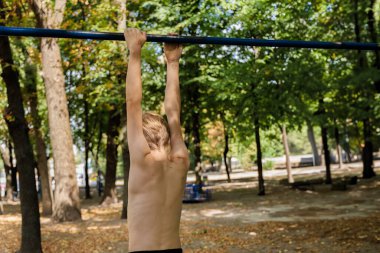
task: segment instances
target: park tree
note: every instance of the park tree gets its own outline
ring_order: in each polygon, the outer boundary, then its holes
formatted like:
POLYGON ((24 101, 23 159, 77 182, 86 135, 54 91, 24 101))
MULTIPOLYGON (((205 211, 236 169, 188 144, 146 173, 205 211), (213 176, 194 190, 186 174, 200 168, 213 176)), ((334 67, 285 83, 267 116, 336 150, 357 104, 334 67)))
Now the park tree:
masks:
MULTIPOLYGON (((126 107, 124 95, 113 105, 114 109, 110 111, 107 132, 107 146, 106 155, 107 159, 106 168, 106 180, 104 196, 102 200, 103 204, 117 202, 116 189, 116 174, 118 151, 118 147, 121 143, 122 153, 124 178, 124 187, 128 187, 128 183, 125 183, 126 180, 129 180, 129 161, 127 161, 129 152, 126 146, 127 142, 125 132, 120 135, 120 127, 122 132, 126 125, 126 121, 123 117, 124 110, 126 107)), ((118 43, 115 46, 118 52, 112 56, 115 60, 113 75, 115 76, 114 81, 118 88, 118 90, 122 90, 121 94, 125 94, 126 64, 127 61, 125 44, 118 43)), ((115 18, 117 25, 117 32, 123 32, 126 27, 127 17, 126 0, 115 0, 114 3, 117 7, 115 18)), ((124 202, 128 202, 127 199, 128 194, 124 188, 123 205, 123 209, 125 214, 125 206, 124 202)))
MULTIPOLYGON (((368 87, 365 89, 362 88, 360 93, 362 94, 363 98, 361 105, 364 117, 362 117, 363 127, 363 132, 364 144, 362 152, 363 168, 363 178, 370 178, 376 175, 373 169, 373 154, 372 131, 371 117, 372 109, 371 102, 373 99, 373 90, 368 87)), ((362 30, 363 25, 359 22, 364 19, 362 19, 363 11, 364 7, 359 4, 360 1, 354 0, 354 19, 355 39, 357 43, 363 41, 362 30)), ((368 60, 366 56, 362 51, 358 50, 357 58, 358 60, 357 67, 356 71, 363 73, 368 66, 368 60)), ((373 40, 376 35, 374 28, 373 19, 371 14, 371 10, 373 7, 373 2, 371 6, 365 6, 369 8, 368 14, 368 28, 370 32, 373 40)), ((377 65, 376 61, 379 59, 375 59, 375 66, 377 65)), ((366 80, 365 82, 368 86, 368 81, 366 80)))
MULTIPOLYGON (((11 174, 11 164, 9 154, 9 146, 10 138, 5 121, 3 114, 0 118, 0 134, 1 138, 0 147, 0 152, 1 160, 3 165, 3 169, 5 176, 5 189, 3 201, 8 201, 13 199, 12 177, 11 174)), ((6 88, 4 84, 0 78, 0 100, 2 101, 0 109, 4 111, 7 106, 6 88)))
MULTIPOLYGON (((103 173, 98 159, 105 157, 103 146, 103 135, 106 131, 107 125, 107 115, 110 107, 107 101, 108 96, 107 89, 111 88, 109 80, 105 77, 107 73, 105 66, 110 63, 110 54, 106 50, 113 51, 108 47, 110 42, 106 42, 90 40, 64 40, 61 44, 64 72, 67 85, 67 95, 70 101, 69 106, 69 112, 72 122, 76 122, 73 126, 73 136, 75 145, 84 153, 83 160, 83 165, 85 189, 85 198, 91 198, 90 187, 90 155, 92 155, 91 159, 94 170, 99 175, 103 173)), ((101 27, 106 26, 102 29, 110 29, 107 22, 104 22, 104 14, 109 14, 110 9, 109 5, 96 2, 77 1, 75 2, 68 2, 65 13, 72 18, 64 20, 62 26, 78 30, 91 30, 93 25, 101 27), (99 9, 107 7, 107 11, 99 9)), ((100 195, 102 189, 98 188, 100 195)))
POLYGON ((107 205, 114 203, 117 203, 116 184, 116 174, 118 151, 119 140, 118 139, 119 135, 119 131, 121 116, 118 110, 116 109, 110 111, 108 122, 108 125, 106 133, 107 134, 106 163, 105 188, 103 197, 101 201, 102 204, 107 205))
POLYGON ((122 145, 122 155, 123 161, 124 175, 123 173, 124 178, 123 199, 123 204, 121 216, 122 219, 127 219, 128 217, 128 211, 127 213, 128 205, 128 187, 129 183, 130 165, 130 156, 128 144, 127 139, 126 122, 127 124, 126 117, 126 106, 124 106, 122 115, 121 119, 122 127, 121 131, 122 145))
MULTIPOLYGON (((123 103, 123 106, 121 116, 121 127, 120 134, 122 153, 124 185, 123 188, 123 204, 121 216, 122 219, 128 219, 128 214, 127 210, 128 206, 128 189, 129 183, 130 161, 130 156, 127 138, 127 117, 126 104, 123 103)), ((116 2, 119 7, 118 20, 118 31, 122 32, 126 29, 127 17, 127 0, 117 0, 116 2)), ((125 62, 127 62, 126 53, 126 46, 120 48, 121 52, 121 56, 125 62)), ((120 78, 126 78, 125 74, 121 74, 120 78)))
MULTIPOLYGON (((43 95, 42 92, 37 90, 37 88, 42 81, 38 78, 39 65, 38 50, 33 40, 16 38, 14 41, 15 60, 17 65, 20 66, 20 81, 23 87, 23 93, 27 108, 27 118, 29 126, 31 127, 30 132, 36 156, 36 165, 38 172, 38 176, 40 180, 40 188, 42 196, 42 211, 43 215, 52 215, 52 205, 53 197, 51 185, 51 178, 49 174, 48 158, 47 153, 47 147, 44 136, 46 136, 44 127, 45 123, 42 118, 45 112, 45 105, 40 106, 42 99, 39 100, 39 96, 43 95)), ((20 11, 18 17, 21 19, 26 19, 20 11)))
MULTIPOLYGON (((19 169, 20 193, 22 222, 21 237, 21 243, 20 252, 42 252, 41 242, 40 221, 37 192, 35 186, 36 186, 34 168, 34 158, 32 146, 29 139, 27 123, 25 117, 25 113, 18 72, 14 65, 9 38, 1 35, 0 40, 0 63, 2 71, 1 76, 6 86, 8 102, 8 106, 5 112, 5 117, 9 132, 15 146, 15 153, 19 169)), ((0 25, 5 25, 6 17, 5 9, 7 10, 3 0, 0 0, 0 25)))
MULTIPOLYGON (((99 162, 99 157, 106 159, 105 180, 105 189, 102 202, 106 204, 117 201, 116 195, 117 153, 119 144, 123 141, 119 136, 123 105, 125 101, 124 95, 126 66, 126 51, 124 42, 94 41, 64 41, 63 48, 65 75, 69 85, 69 95, 71 102, 69 107, 72 117, 80 127, 74 129, 75 144, 85 151, 85 171, 89 170, 86 162, 91 152, 95 168, 100 174, 101 166, 99 162), (107 139, 106 143, 102 142, 105 133, 107 139)), ((125 1, 93 2, 78 1, 77 4, 68 4, 67 13, 73 16, 73 20, 65 20, 63 25, 74 29, 91 30, 94 25, 103 30, 122 32, 125 28, 127 16, 125 1)))
MULTIPOLYGON (((53 218, 58 221, 72 221, 81 219, 79 196, 79 192, 76 179, 76 170, 73 149, 73 142, 69 119, 69 115, 66 96, 64 75, 62 67, 62 60, 59 46, 56 38, 42 38, 40 47, 42 56, 42 68, 47 100, 49 124, 50 136, 54 161, 55 192, 54 197, 53 218)), ((65 10, 66 0, 58 0, 54 2, 54 5, 48 1, 28 0, 36 18, 38 27, 58 29, 62 22, 65 10)))
MULTIPOLYGON (((90 162, 90 153, 93 152, 94 143, 97 143, 96 136, 97 129, 103 132, 102 126, 103 122, 101 118, 103 114, 92 102, 91 97, 91 93, 94 88, 94 81, 91 75, 91 67, 95 61, 95 56, 92 56, 97 49, 99 42, 87 40, 66 40, 61 43, 61 47, 63 62, 63 68, 65 76, 67 89, 67 96, 70 101, 69 106, 69 112, 71 120, 76 123, 76 127, 72 126, 73 130, 73 137, 75 145, 84 153, 84 164, 83 169, 84 173, 85 193, 85 199, 91 198, 89 178, 90 162)), ((90 30, 94 23, 93 16, 97 14, 97 6, 94 2, 76 1, 67 3, 65 11, 66 15, 71 17, 63 22, 62 26, 77 30, 90 30)))
MULTIPOLYGON (((180 73, 182 106, 181 115, 181 121, 183 124, 185 135, 185 140, 191 153, 191 169, 195 171, 196 178, 196 182, 201 182, 202 160, 203 159, 201 142, 205 130, 203 126, 210 120, 206 108, 212 107, 213 99, 210 95, 211 90, 207 87, 210 83, 207 77, 210 73, 207 69, 208 61, 215 56, 215 49, 219 47, 210 46, 188 45, 184 49, 181 59, 181 69, 180 73)), ((227 18, 224 11, 228 10, 224 1, 189 1, 185 3, 180 1, 141 1, 139 12, 134 12, 136 16, 134 17, 140 28, 149 32, 154 32, 159 31, 160 33, 175 32, 182 35, 195 36, 221 36, 225 27, 227 18)), ((214 112, 217 110, 209 109, 214 112)), ((161 52, 159 48, 157 51, 161 52)))
MULTIPOLYGON (((91 199, 90 184, 90 152, 97 154, 93 156, 98 158, 98 149, 101 145, 102 135, 104 131, 104 112, 100 110, 93 102, 91 95, 98 80, 94 80, 93 76, 91 72, 91 68, 95 63, 95 56, 92 55, 98 48, 99 42, 88 40, 65 40, 60 44, 62 53, 63 63, 63 69, 65 77, 67 90, 67 95, 70 102, 68 108, 71 121, 76 123, 72 126, 74 143, 84 155, 79 158, 84 160, 82 170, 84 174, 85 198, 91 199), (101 131, 99 142, 97 139, 98 135, 94 134, 101 131), (95 143, 100 143, 96 148, 95 143)), ((98 5, 94 2, 76 1, 71 1, 66 4, 65 15, 70 16, 70 19, 65 19, 62 24, 63 27, 69 27, 76 30, 90 30, 94 23, 93 16, 98 14, 97 9, 98 5)), ((98 166, 98 160, 94 163, 98 166)))
POLYGON ((287 133, 285 124, 284 126, 283 124, 280 129, 281 129, 282 140, 284 148, 285 156, 285 164, 287 172, 288 178, 288 183, 292 184, 293 182, 294 184, 294 179, 291 171, 292 169, 290 158, 290 153, 289 149, 287 133))
MULTIPOLYGON (((4 163, 6 176, 6 199, 9 200, 15 200, 17 197, 18 188, 17 173, 18 173, 17 168, 17 163, 15 163, 14 154, 14 149, 13 144, 11 139, 12 137, 11 136, 7 136, 6 141, 7 142, 3 143, 4 147, 2 151, 2 158, 4 163)), ((5 116, 3 120, 6 120, 5 116)))
POLYGON ((1 156, 3 162, 5 173, 6 178, 5 197, 6 200, 13 200, 14 198, 14 194, 15 186, 12 179, 12 169, 14 172, 13 165, 13 158, 11 154, 13 151, 12 146, 10 140, 7 140, 7 146, 4 142, 0 148, 1 156))
MULTIPOLYGON (((290 128, 301 127, 304 121, 308 122, 309 129, 312 130, 313 115, 317 108, 318 101, 323 101, 327 92, 323 77, 326 65, 326 56, 318 52, 308 50, 286 49, 277 49, 253 48, 254 56, 242 63, 251 65, 251 74, 256 68, 255 84, 250 92, 254 101, 250 107, 255 109, 255 118, 253 122, 265 129, 272 124, 287 124, 290 128), (307 77, 307 83, 304 82, 307 77)), ((237 29, 237 37, 248 37, 286 39, 315 40, 325 33, 323 26, 316 29, 307 29, 316 27, 319 10, 324 10, 319 4, 301 1, 296 5, 290 5, 268 1, 263 1, 259 3, 244 2, 237 15, 231 20, 237 29), (298 23, 291 22, 295 19, 302 21, 298 23), (259 19, 259 23, 254 21, 259 19)), ((308 131, 314 151, 314 156, 318 158, 312 131, 308 131)), ((329 178, 329 162, 327 162, 327 178, 329 178)), ((256 135, 259 139, 259 132, 256 127, 256 135)), ((325 142, 327 145, 327 135, 324 135, 325 142)), ((327 134, 327 125, 323 132, 327 134)), ((292 176, 288 173, 290 182, 292 176)))
MULTIPOLYGON (((256 160, 259 184, 258 195, 265 195, 265 187, 263 173, 262 154, 261 131, 267 129, 272 122, 271 111, 274 102, 276 104, 274 93, 274 86, 271 77, 271 73, 270 66, 273 62, 272 57, 275 50, 264 48, 244 48, 236 49, 239 53, 232 68, 234 71, 233 76, 238 85, 241 90, 240 102, 241 106, 238 121, 247 121, 246 125, 254 133, 256 145, 256 160)), ((230 21, 230 26, 239 27, 231 33, 236 37, 245 37, 264 38, 267 36, 272 36, 270 25, 275 23, 268 19, 269 13, 273 12, 273 6, 269 6, 264 3, 256 3, 244 1, 237 4, 237 12, 230 21), (259 22, 259 20, 265 20, 265 22, 259 22)), ((240 127, 239 131, 247 132, 240 127)))
MULTIPOLYGON (((363 161, 363 178, 370 178, 376 176, 376 173, 374 172, 373 155, 373 133, 372 126, 374 121, 373 112, 374 108, 370 103, 369 108, 372 112, 371 119, 365 120, 365 123, 369 122, 369 126, 366 124, 364 124, 365 130, 364 128, 365 144, 363 152, 364 156, 363 161)), ((377 28, 379 27, 375 25, 375 17, 374 13, 375 5, 375 0, 369 0, 369 5, 365 8, 367 16, 367 28, 370 39, 371 42, 376 43, 378 42, 378 33, 377 28)), ((374 92, 380 93, 380 78, 378 74, 373 81, 374 86, 372 90, 368 91, 367 96, 371 101, 375 100, 374 92)), ((380 72, 380 54, 378 50, 374 51, 371 67, 380 72)))
POLYGON ((33 60, 38 61, 35 56, 34 60, 29 57, 35 54, 33 47, 29 51, 24 47, 24 54, 27 57, 25 65, 25 77, 24 84, 26 95, 28 101, 30 111, 30 115, 32 119, 33 131, 32 131, 35 142, 35 148, 37 156, 37 166, 40 178, 41 178, 42 198, 42 209, 44 215, 52 215, 53 210, 52 207, 53 195, 52 197, 51 181, 50 177, 46 151, 47 147, 41 129, 41 119, 38 110, 38 103, 37 80, 37 68, 36 64, 33 64, 33 60))
MULTIPOLYGON (((213 65, 213 57, 218 57, 221 50, 219 46, 212 46, 200 47, 197 45, 191 45, 186 48, 183 57, 183 63, 182 68, 186 70, 182 74, 183 84, 181 90, 181 96, 184 102, 182 113, 185 131, 188 135, 188 138, 193 145, 189 148, 193 153, 193 164, 196 176, 196 182, 201 182, 200 172, 202 171, 202 152, 201 148, 202 132, 202 125, 209 120, 218 120, 223 107, 221 104, 216 101, 212 91, 212 85, 214 77, 212 77, 212 71, 207 68, 208 65, 213 65)), ((221 1, 211 2, 191 1, 191 4, 180 7, 181 21, 176 26, 184 35, 195 36, 222 36, 223 32, 227 25, 227 21, 231 13, 226 12, 229 5, 221 1)), ((225 151, 226 157, 228 152, 226 148, 228 142, 228 138, 224 140, 225 146, 225 151)), ((229 173, 227 173, 227 180, 229 181, 229 173)), ((228 133, 226 129, 224 136, 228 133)))
MULTIPOLYGON (((44 96, 40 88, 37 92, 37 86, 42 83, 38 77, 39 60, 38 55, 39 54, 35 40, 26 38, 22 39, 16 37, 13 41, 13 48, 15 64, 19 66, 20 82, 23 88, 23 93, 27 114, 26 116, 28 125, 31 127, 30 136, 35 150, 36 158, 36 164, 38 172, 39 182, 39 189, 41 190, 43 215, 52 215, 52 194, 51 183, 47 159, 47 148, 44 136, 46 136, 44 127, 45 123, 41 117, 45 111, 45 105, 40 106, 42 99, 38 100, 39 96, 44 96)), ((21 7, 21 3, 20 3, 13 6, 14 12, 9 14, 9 20, 13 23, 17 20, 18 23, 26 23, 32 21, 32 20, 21 7)), ((18 182, 15 175, 13 181, 18 182)), ((14 192, 17 192, 17 187, 16 185, 14 192)), ((8 146, 12 149, 12 144, 8 146)))
MULTIPOLYGON (((368 32, 370 39, 370 41, 377 44, 378 42, 378 29, 376 25, 377 22, 378 24, 378 20, 376 23, 375 14, 376 4, 378 5, 377 1, 373 0, 369 0, 369 5, 366 9, 367 13, 367 26, 368 32)), ((372 66, 378 70, 380 70, 380 52, 377 50, 373 53, 374 59, 372 65, 372 66)), ((375 89, 377 93, 380 93, 380 80, 375 80, 374 83, 375 89)))
MULTIPOLYGON (((4 150, 3 145, 0 141, 0 153, 1 159, 3 163, 3 168, 6 176, 7 178, 7 169, 9 172, 9 162, 6 157, 4 157, 5 148, 4 150)), ((0 116, 0 136, 4 136, 6 135, 5 132, 5 123, 0 116)), ((4 199, 1 193, 0 195, 0 215, 4 214, 4 211, 3 204, 4 199)), ((2 84, 0 81, 0 90, 1 90, 0 95, 3 101, 5 100, 4 97, 6 96, 1 95, 2 94, 3 94, 2 90, 3 90, 2 84)), ((6 106, 5 104, 1 104, 1 107, 6 106)), ((5 190, 6 192, 7 184, 6 186, 5 190)))

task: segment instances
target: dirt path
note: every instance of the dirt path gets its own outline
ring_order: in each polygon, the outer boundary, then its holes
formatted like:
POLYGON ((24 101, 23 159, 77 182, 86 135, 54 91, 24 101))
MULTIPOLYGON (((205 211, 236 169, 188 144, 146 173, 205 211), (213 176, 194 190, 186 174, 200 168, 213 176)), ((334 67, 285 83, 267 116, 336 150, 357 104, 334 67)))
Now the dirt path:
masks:
MULTIPOLYGON (((267 181, 267 196, 257 196, 256 182, 217 183, 210 187, 213 191, 213 201, 205 203, 184 205, 181 224, 181 236, 185 252, 297 252, 380 252, 380 176, 370 180, 359 180, 358 184, 350 187, 347 191, 331 191, 329 186, 322 185, 316 186, 314 191, 300 191, 278 184, 278 177, 267 181)), ((56 224, 51 222, 49 218, 42 218, 42 235, 44 252, 79 252, 127 252, 128 243, 127 232, 127 222, 119 220, 121 204, 106 208, 97 206, 98 199, 82 201, 83 222, 56 224)), ((6 204, 5 215, 0 216, 0 253, 15 252, 19 246, 21 222, 17 204, 6 204)), ((360 175, 360 171, 355 168, 341 172, 352 175, 360 175)), ((323 176, 323 174, 313 174, 313 176, 323 176)), ((334 178, 342 173, 335 173, 334 178)), ((376 173, 380 175, 378 168, 376 173)))

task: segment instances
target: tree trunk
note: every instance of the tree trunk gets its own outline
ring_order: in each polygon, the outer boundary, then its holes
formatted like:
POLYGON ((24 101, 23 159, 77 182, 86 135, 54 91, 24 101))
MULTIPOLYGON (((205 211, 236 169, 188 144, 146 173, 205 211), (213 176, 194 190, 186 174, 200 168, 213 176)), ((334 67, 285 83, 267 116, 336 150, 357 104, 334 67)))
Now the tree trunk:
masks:
MULTIPOLYGON (((59 46, 56 39, 52 38, 41 38, 41 45, 42 63, 43 79, 44 79, 48 113, 50 136, 54 160, 55 180, 55 185, 53 215, 53 219, 60 222, 67 221, 73 221, 81 219, 79 192, 76 177, 76 171, 75 160, 73 150, 73 142, 69 119, 69 117, 65 87, 65 83, 59 46)), ((49 28, 59 28, 62 22, 66 3, 66 0, 56 0, 53 9, 48 1, 29 0, 30 3, 38 22, 38 27, 49 28)))
MULTIPOLYGON (((4 214, 3 203, 2 195, 0 191, 0 215, 4 214)), ((2 155, 2 151, 3 151, 0 145, 0 154, 2 158, 4 166, 4 170, 6 170, 5 167, 5 162, 2 155)))
POLYGON ((42 54, 42 58, 43 74, 47 99, 48 112, 50 135, 53 153, 55 174, 55 196, 53 218, 57 221, 61 222, 66 221, 72 221, 81 219, 79 192, 76 177, 76 169, 73 148, 73 143, 69 120, 67 101, 64 84, 64 79, 59 48, 56 39, 42 38, 41 46, 42 54))
MULTIPOLYGON (((354 29, 356 42, 360 43, 361 41, 361 37, 360 32, 361 34, 359 20, 359 15, 358 0, 354 0, 354 29)), ((363 68, 366 64, 366 58, 362 50, 358 50, 358 64, 359 68, 363 68)))
POLYGON ((89 124, 89 107, 88 103, 87 98, 88 97, 84 96, 84 100, 85 126, 85 166, 84 170, 85 172, 85 197, 86 199, 90 199, 91 197, 89 181, 89 174, 88 172, 89 168, 88 163, 90 147, 90 143, 89 124))
POLYGON ((2 197, 0 193, 0 215, 4 214, 4 211, 2 197))
POLYGON ((310 121, 307 121, 307 130, 309 142, 310 142, 313 154, 314 166, 318 166, 321 165, 321 159, 319 155, 318 150, 315 139, 313 126, 312 126, 310 121))
MULTIPOLYGON (((88 163, 90 147, 89 118, 89 107, 88 102, 87 93, 84 93, 83 99, 84 109, 84 118, 85 130, 84 134, 85 154, 84 168, 85 176, 85 198, 87 199, 91 199, 91 195, 89 181, 89 174, 88 172, 89 168, 88 163)), ((85 24, 87 24, 86 18, 87 16, 85 10, 84 4, 80 1, 77 3, 79 4, 81 8, 82 24, 82 30, 86 30, 85 24)), ((84 59, 82 66, 82 81, 86 76, 86 67, 89 63, 85 60, 84 59)), ((84 47, 83 42, 84 44, 83 40, 81 46, 84 47)))
MULTIPOLYGON (((360 158, 361 156, 361 159, 363 154, 361 152, 363 147, 362 142, 358 137, 357 140, 356 145, 359 151, 359 154, 356 155, 359 155, 360 153, 360 158)), ((359 124, 358 123, 360 122, 356 121, 355 120, 354 127, 355 131, 355 135, 359 137, 361 135, 360 132, 359 124)))
MULTIPOLYGON (((130 165, 130 156, 127 139, 127 117, 126 104, 124 104, 122 111, 122 129, 121 127, 122 135, 122 141, 121 139, 122 147, 123 169, 124 178, 123 197, 123 206, 122 210, 121 219, 127 219, 128 217, 127 209, 128 205, 128 192, 130 165)), ((118 31, 122 32, 126 29, 127 12, 126 8, 127 0, 114 0, 119 7, 118 22, 118 31)), ((127 65, 127 55, 125 51, 125 47, 121 47, 119 51, 123 53, 125 65, 127 65)), ((124 83, 125 81, 125 74, 121 74, 118 79, 121 84, 125 87, 124 83)))
POLYGON ((336 145, 338 161, 339 167, 337 168, 341 169, 343 166, 342 156, 341 152, 342 148, 341 150, 340 140, 339 131, 336 125, 334 129, 334 130, 336 145))
POLYGON ((6 184, 5 195, 5 199, 9 201, 9 200, 13 200, 13 191, 11 173, 11 166, 9 154, 9 149, 4 149, 1 147, 0 146, 1 156, 1 157, 3 161, 6 178, 6 184))
POLYGON ((292 169, 290 159, 290 155, 288 143, 287 136, 286 127, 284 124, 281 128, 282 134, 282 139, 285 153, 286 161, 286 167, 288 179, 288 183, 290 184, 294 183, 294 180, 292 174, 292 169))
POLYGON ((40 129, 41 125, 41 120, 38 114, 38 103, 37 86, 37 82, 36 78, 37 70, 36 66, 31 63, 29 58, 26 65, 25 73, 28 78, 25 83, 25 87, 28 94, 28 99, 30 110, 30 114, 32 118, 33 127, 33 131, 36 145, 37 157, 37 166, 41 180, 42 190, 42 201, 43 215, 52 215, 52 195, 51 183, 47 159, 46 149, 46 145, 44 140, 40 129))
POLYGON ((352 162, 351 155, 351 151, 350 146, 348 133, 347 129, 347 125, 345 123, 344 130, 345 136, 344 141, 343 148, 346 153, 348 162, 350 163, 352 162))
POLYGON ((128 217, 127 209, 128 205, 128 190, 129 182, 130 162, 130 155, 128 145, 124 143, 127 143, 127 141, 125 140, 126 141, 123 140, 122 154, 123 158, 124 178, 123 200, 123 205, 121 217, 123 219, 127 219, 128 217))
POLYGON ((102 129, 102 125, 100 121, 99 127, 98 140, 96 148, 95 159, 94 157, 95 170, 97 171, 98 177, 97 181, 98 195, 100 198, 102 191, 101 183, 102 185, 101 178, 101 171, 99 165, 99 154, 102 137, 103 132, 102 129))
POLYGON ((184 141, 187 148, 189 149, 189 148, 191 141, 191 124, 190 126, 189 121, 186 121, 185 124, 185 136, 184 141))
MULTIPOLYGON (((1 75, 6 85, 8 102, 8 106, 5 111, 5 115, 7 126, 15 147, 15 153, 19 169, 20 194, 22 223, 21 228, 21 242, 20 253, 29 252, 42 252, 41 243, 40 220, 35 178, 34 167, 34 159, 32 147, 28 135, 28 129, 23 104, 18 72, 14 66, 10 45, 8 37, 0 36, 0 62, 2 69, 1 75)), ((5 15, 4 10, 6 10, 2 0, 0 0, 0 25, 4 25, 5 15)))
MULTIPOLYGON (((363 178, 370 178, 376 175, 373 168, 373 145, 371 139, 371 127, 370 120, 367 115, 367 117, 363 119, 363 128, 364 146, 362 150, 363 172, 363 178)), ((356 40, 356 42, 361 42, 361 34, 359 20, 359 13, 358 0, 354 0, 354 25, 356 40)), ((374 27, 374 23, 373 10, 369 10, 368 15, 368 27, 372 40, 377 41, 377 37, 376 32, 374 27)), ((358 50, 358 70, 361 71, 366 65, 366 57, 364 53, 360 50, 358 50)), ((379 68, 380 66, 379 52, 377 52, 375 61, 374 65, 379 68)), ((372 95, 367 91, 363 91, 364 95, 367 99, 372 95)), ((363 109, 368 113, 371 110, 370 105, 363 109)), ((370 0, 371 8, 373 7, 374 3, 370 0)))
POLYGON ((13 200, 18 197, 18 188, 17 171, 17 161, 15 166, 13 163, 14 160, 13 155, 13 148, 12 143, 10 140, 8 144, 9 152, 9 158, 11 169, 10 169, 12 193, 12 198, 13 200))
POLYGON ((328 184, 332 184, 331 172, 330 167, 330 154, 328 145, 327 128, 323 126, 321 128, 322 141, 323 145, 324 157, 326 169, 326 179, 325 183, 328 184))
POLYGON ((260 130, 259 119, 257 118, 256 117, 254 121, 255 133, 255 137, 257 152, 257 162, 258 172, 259 190, 258 195, 261 196, 265 195, 265 187, 263 175, 262 158, 261 146, 260 139, 260 130))
MULTIPOLYGON (((377 44, 378 42, 378 35, 375 26, 375 21, 374 12, 376 0, 369 0, 370 4, 370 6, 367 13, 368 19, 368 31, 372 42, 377 44)), ((373 66, 379 70, 380 70, 380 54, 379 50, 374 50, 376 51, 373 51, 375 55, 375 62, 374 60, 373 66)), ((380 80, 376 80, 374 84, 375 85, 375 89, 379 94, 380 92, 380 80)))
POLYGON ((192 126, 193 138, 195 149, 194 148, 195 162, 195 170, 196 182, 194 183, 198 184, 202 183, 201 174, 202 170, 201 157, 201 152, 200 133, 199 134, 200 127, 200 123, 199 114, 195 109, 192 113, 192 120, 193 118, 192 126))
MULTIPOLYGON (((363 120, 363 130, 365 145, 363 149, 363 178, 370 178, 376 176, 374 169, 373 158, 373 146, 371 138, 372 135, 371 130, 371 123, 369 118, 363 120)), ((374 14, 375 2, 374 0, 370 0, 370 8, 368 8, 368 29, 371 39, 372 43, 377 43, 378 40, 375 25, 375 19, 374 14)), ((380 53, 377 49, 375 52, 374 50, 375 56, 375 60, 373 66, 379 70, 380 70, 380 53)), ((380 93, 380 80, 375 81, 375 88, 378 93, 380 93)), ((369 99, 373 95, 367 91, 366 94, 369 99)), ((368 106, 367 111, 371 110, 370 106, 368 106)))
MULTIPOLYGON (((127 17, 127 7, 126 9, 127 4, 127 0, 115 0, 116 4, 119 6, 118 11, 119 9, 118 18, 118 31, 123 33, 126 27, 127 17)), ((126 56, 123 60, 127 60, 126 56)), ((122 48, 123 52, 125 47, 122 48)), ((125 54, 123 55, 125 56, 127 55, 125 54)), ((124 78, 123 82, 125 80, 124 78)))
POLYGON ((225 167, 227 175, 227 182, 230 183, 231 181, 229 170, 228 162, 227 159, 227 155, 229 151, 228 140, 229 138, 228 131, 224 125, 224 128, 225 144, 223 155, 225 167))
POLYGON ((369 122, 369 118, 363 120, 363 133, 365 142, 364 145, 362 152, 363 170, 363 178, 371 178, 375 176, 376 176, 376 174, 373 167, 373 145, 371 139, 371 127, 369 122))
POLYGON ((229 171, 232 172, 232 157, 228 157, 228 161, 229 171))
POLYGON ((124 105, 122 119, 122 155, 123 159, 124 177, 123 201, 123 206, 122 210, 121 219, 127 219, 128 217, 127 209, 128 205, 128 188, 129 182, 130 162, 130 156, 127 139, 127 126, 126 105, 124 105))
POLYGON ((119 133, 118 129, 120 125, 120 114, 115 110, 109 111, 109 118, 107 132, 107 137, 106 160, 106 168, 105 185, 104 194, 100 204, 104 205, 108 205, 113 203, 117 203, 116 184, 117 155, 117 142, 116 137, 117 139, 119 133))

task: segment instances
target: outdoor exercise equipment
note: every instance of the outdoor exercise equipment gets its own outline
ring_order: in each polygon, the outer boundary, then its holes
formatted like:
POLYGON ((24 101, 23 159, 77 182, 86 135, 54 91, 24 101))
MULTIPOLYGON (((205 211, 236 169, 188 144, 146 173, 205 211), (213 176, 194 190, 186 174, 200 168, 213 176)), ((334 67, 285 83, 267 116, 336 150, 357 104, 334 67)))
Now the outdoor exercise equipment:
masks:
MULTIPOLYGON (((207 44, 224 45, 247 46, 279 47, 302 48, 325 49, 340 49, 363 50, 380 50, 380 44, 374 43, 344 42, 305 41, 295 40, 268 40, 264 39, 242 38, 207 37, 178 36, 164 35, 157 35, 147 34, 147 42, 162 42, 188 44, 207 44)), ((107 32, 79 31, 74 30, 52 29, 37 28, 15 27, 10 27, 0 26, 0 35, 7 36, 24 36, 41 37, 64 38, 80 39, 99 40, 118 40, 123 41, 124 37, 123 33, 107 32)))

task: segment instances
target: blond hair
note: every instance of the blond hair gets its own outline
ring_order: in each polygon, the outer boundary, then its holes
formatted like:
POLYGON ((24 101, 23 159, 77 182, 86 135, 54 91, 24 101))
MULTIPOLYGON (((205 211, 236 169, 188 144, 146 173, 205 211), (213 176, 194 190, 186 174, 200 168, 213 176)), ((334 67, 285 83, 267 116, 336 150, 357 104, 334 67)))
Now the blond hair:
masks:
POLYGON ((161 115, 151 112, 145 112, 142 117, 143 129, 143 133, 146 139, 151 150, 159 150, 162 148, 167 150, 170 146, 170 132, 169 127, 167 122, 161 115))

